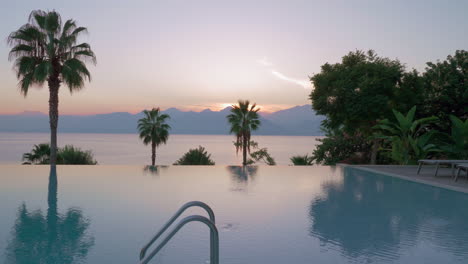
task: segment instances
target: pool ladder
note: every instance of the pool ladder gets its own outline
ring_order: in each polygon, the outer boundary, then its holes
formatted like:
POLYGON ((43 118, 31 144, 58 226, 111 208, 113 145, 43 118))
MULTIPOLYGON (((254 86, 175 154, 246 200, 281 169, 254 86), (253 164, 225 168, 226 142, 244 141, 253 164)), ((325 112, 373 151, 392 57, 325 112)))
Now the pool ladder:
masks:
POLYGON ((147 264, 172 238, 183 226, 190 222, 200 222, 205 224, 209 227, 210 231, 210 264, 219 264, 219 238, 218 231, 215 225, 215 216, 212 209, 206 204, 202 202, 198 201, 192 201, 183 205, 169 220, 147 244, 141 249, 140 254, 140 264, 147 264), (146 256, 148 249, 174 222, 184 211, 191 207, 200 207, 204 209, 208 214, 209 218, 199 215, 194 215, 186 217, 180 221, 164 239, 157 245, 153 251, 146 256))

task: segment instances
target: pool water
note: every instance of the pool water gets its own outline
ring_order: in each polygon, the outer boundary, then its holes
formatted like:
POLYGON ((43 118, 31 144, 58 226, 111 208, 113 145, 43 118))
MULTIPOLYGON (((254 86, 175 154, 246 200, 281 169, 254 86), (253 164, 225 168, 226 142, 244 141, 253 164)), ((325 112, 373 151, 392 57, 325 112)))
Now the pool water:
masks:
MULTIPOLYGON (((212 207, 216 215, 220 238, 220 264, 271 263, 468 263, 468 194, 461 193, 350 168, 277 166, 273 167, 186 167, 182 166, 160 167, 155 171, 136 166, 58 166, 56 176, 51 176, 48 166, 0 166, 0 263, 138 263, 139 250, 184 202, 195 200, 204 201, 212 207)), ((190 223, 181 230, 152 263, 209 263, 209 229, 199 223, 190 223)), ((201 209, 189 209, 186 214, 205 214, 201 209)))

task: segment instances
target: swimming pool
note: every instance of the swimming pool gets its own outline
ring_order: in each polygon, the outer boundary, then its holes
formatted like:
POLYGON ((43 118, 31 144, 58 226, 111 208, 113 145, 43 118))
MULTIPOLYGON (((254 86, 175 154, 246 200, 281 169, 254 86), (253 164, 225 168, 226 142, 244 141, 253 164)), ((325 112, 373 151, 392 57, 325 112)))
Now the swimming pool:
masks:
MULTIPOLYGON (((251 167, 246 170, 239 167, 161 167, 155 172, 136 166, 59 166, 57 170, 57 182, 49 181, 49 168, 45 166, 0 166, 0 263, 138 263, 138 251, 183 203, 193 200, 204 201, 214 209, 220 234, 220 264, 271 263, 468 263, 468 195, 461 193, 350 168, 281 166, 273 167, 251 167)), ((209 236, 207 228, 194 222, 183 228, 152 263, 208 263, 209 249, 209 236)), ((188 213, 204 213, 197 209, 190 209, 188 213)))

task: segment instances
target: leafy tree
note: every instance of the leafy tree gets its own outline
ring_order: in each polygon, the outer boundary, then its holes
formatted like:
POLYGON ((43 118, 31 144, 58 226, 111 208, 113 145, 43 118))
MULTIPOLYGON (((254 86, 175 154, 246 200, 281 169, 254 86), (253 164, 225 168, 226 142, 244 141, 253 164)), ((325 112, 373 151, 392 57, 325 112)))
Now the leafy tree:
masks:
POLYGON ((313 158, 312 156, 308 156, 308 154, 304 155, 297 155, 290 158, 291 162, 296 166, 308 166, 313 165, 313 158))
POLYGON ((16 71, 21 93, 26 96, 31 86, 41 86, 47 81, 49 89, 49 113, 51 137, 50 165, 55 166, 57 159, 57 138, 59 90, 62 83, 66 84, 71 92, 78 91, 83 88, 85 80, 90 80, 91 76, 85 64, 86 60, 96 63, 96 58, 88 43, 77 44, 78 37, 82 34, 86 32, 86 28, 77 26, 75 21, 70 19, 63 24, 60 15, 54 11, 48 11, 36 10, 31 12, 28 23, 20 27, 18 30, 11 33, 8 38, 8 43, 12 48, 9 54, 9 60, 15 60, 14 67, 16 71))
POLYGON ((409 164, 416 164, 417 160, 426 158, 429 154, 440 151, 439 150, 436 145, 431 143, 431 138, 434 136, 435 130, 427 130, 429 124, 434 123, 439 119, 436 117, 428 117, 415 120, 416 106, 415 106, 405 115, 395 110, 393 110, 396 122, 391 121, 387 119, 382 120, 373 128, 377 130, 376 136, 387 140, 391 143, 391 158, 402 165, 409 164))
POLYGON ((151 110, 143 110, 144 117, 138 120, 138 124, 139 136, 143 141, 145 145, 151 144, 152 155, 151 158, 152 162, 152 166, 155 166, 156 154, 156 148, 161 144, 166 144, 169 136, 169 130, 172 128, 166 122, 170 117, 169 115, 161 113, 160 108, 154 108, 151 110))
MULTIPOLYGON (((57 164, 68 165, 95 165, 98 163, 94 159, 93 153, 90 150, 84 151, 79 148, 72 145, 67 145, 63 148, 59 148, 57 155, 57 164)), ((41 164, 39 165, 49 164, 49 160, 51 149, 49 143, 44 143, 35 145, 30 153, 23 153, 23 164, 41 164)))
MULTIPOLYGON (((323 128, 334 130, 341 129, 345 133, 351 135, 359 133, 366 137, 372 135, 372 127, 380 120, 391 116, 391 108, 407 111, 407 106, 416 104, 412 100, 417 101, 421 83, 416 72, 405 73, 405 67, 397 60, 391 60, 387 58, 379 57, 371 50, 366 53, 361 51, 349 52, 340 63, 332 64, 326 63, 321 68, 321 72, 310 77, 315 88, 310 95, 313 109, 320 115, 325 115, 327 119, 322 124, 323 128), (404 100, 404 104, 398 103, 404 100)), ((374 141, 372 160, 374 164, 376 159, 377 141, 374 141)))
POLYGON ((426 116, 436 116, 440 120, 438 126, 444 132, 449 133, 451 125, 450 114, 466 120, 468 116, 468 51, 461 50, 457 50, 453 56, 449 55, 445 61, 433 63, 429 62, 427 64, 426 70, 423 76, 425 87, 422 98, 423 102, 421 109, 421 115, 426 116))
POLYGON ((204 147, 200 146, 199 147, 195 149, 191 149, 187 152, 178 160, 173 164, 175 165, 215 165, 215 163, 211 158, 211 154, 208 154, 204 147))
POLYGON ((454 116, 450 116, 452 123, 452 128, 450 134, 446 134, 448 138, 448 143, 440 148, 446 153, 447 153, 449 158, 457 159, 461 159, 465 160, 468 159, 468 118, 464 121, 454 116))
POLYGON ((227 118, 231 126, 230 133, 234 133, 236 136, 236 152, 238 153, 239 149, 241 149, 243 154, 243 165, 247 165, 247 152, 250 153, 250 145, 251 131, 257 130, 261 124, 258 113, 260 109, 256 107, 255 103, 251 105, 248 100, 239 100, 237 105, 233 105, 231 110, 231 114, 228 115, 227 118))

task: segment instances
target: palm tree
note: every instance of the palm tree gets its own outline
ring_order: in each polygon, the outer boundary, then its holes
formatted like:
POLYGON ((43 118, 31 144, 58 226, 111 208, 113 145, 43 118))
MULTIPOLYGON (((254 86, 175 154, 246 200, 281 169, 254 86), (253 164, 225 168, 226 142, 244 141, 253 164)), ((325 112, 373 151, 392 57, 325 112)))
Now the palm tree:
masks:
POLYGON ((197 148, 193 149, 189 149, 189 151, 184 154, 180 159, 176 161, 173 165, 215 165, 215 163, 211 158, 211 154, 210 154, 206 151, 204 147, 200 146, 197 148))
POLYGON ((31 151, 31 152, 23 154, 23 164, 47 164, 49 163, 50 153, 50 145, 47 143, 40 143, 42 144, 35 145, 31 151))
POLYGON ((150 111, 146 110, 143 111, 144 117, 138 120, 138 124, 139 136, 143 141, 144 144, 147 145, 151 143, 152 151, 152 166, 155 166, 156 152, 156 148, 161 144, 166 144, 169 136, 169 131, 171 128, 166 122, 166 120, 170 119, 170 116, 166 114, 161 114, 160 108, 154 108, 150 111))
POLYGON ((243 155, 243 166, 247 165, 247 152, 251 153, 250 152, 250 145, 251 131, 257 130, 261 124, 258 113, 260 109, 256 107, 255 103, 251 105, 248 100, 239 100, 237 105, 233 105, 231 110, 231 114, 228 115, 227 118, 231 126, 230 133, 234 133, 236 136, 236 140, 235 144, 236 148, 236 153, 238 153, 239 149, 242 149, 243 155))
POLYGON ((312 156, 308 156, 308 154, 307 154, 303 156, 301 155, 297 155, 290 158, 290 161, 294 164, 292 165, 299 166, 309 166, 313 165, 313 158, 312 156))
POLYGON ((14 65, 19 81, 19 85, 21 93, 26 96, 30 87, 35 86, 41 86, 47 81, 49 89, 49 116, 51 135, 51 147, 50 162, 51 166, 55 166, 57 158, 57 144, 58 108, 58 93, 62 82, 64 82, 71 92, 80 90, 84 85, 85 80, 91 80, 90 73, 86 67, 85 61, 89 60, 96 64, 96 58, 88 43, 77 44, 77 39, 81 34, 86 32, 86 28, 77 26, 74 20, 67 20, 62 26, 62 21, 60 15, 54 11, 48 11, 36 10, 31 12, 28 23, 22 26, 16 31, 12 32, 8 37, 8 43, 12 48, 9 54, 9 60, 15 60, 14 65))

